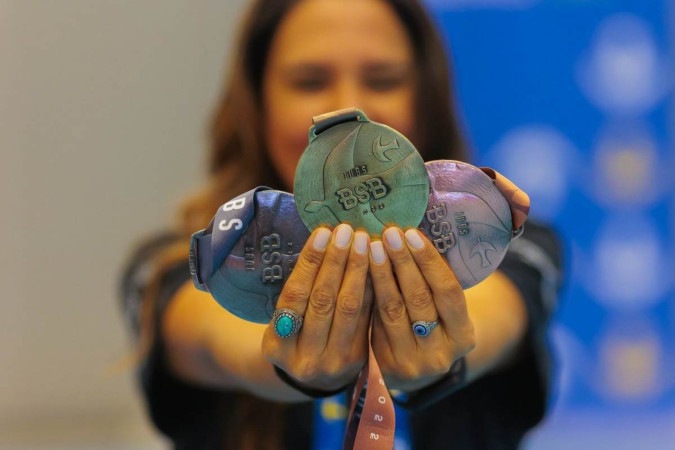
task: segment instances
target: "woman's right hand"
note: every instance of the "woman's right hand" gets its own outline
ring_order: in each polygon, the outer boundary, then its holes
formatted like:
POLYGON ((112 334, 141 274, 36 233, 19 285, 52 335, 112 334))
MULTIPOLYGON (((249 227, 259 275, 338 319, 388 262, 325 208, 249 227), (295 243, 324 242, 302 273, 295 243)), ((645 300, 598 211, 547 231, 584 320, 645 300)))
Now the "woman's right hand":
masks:
POLYGON ((303 324, 299 332, 286 338, 281 338, 275 333, 274 323, 270 323, 263 336, 262 349, 265 357, 303 385, 309 388, 328 391, 335 390, 355 380, 368 358, 368 333, 373 295, 368 279, 369 259, 368 253, 369 243, 368 234, 362 231, 354 232, 349 225, 341 224, 332 231, 322 227, 315 229, 299 256, 295 266, 284 287, 276 305, 277 309, 288 308, 303 317, 303 324))

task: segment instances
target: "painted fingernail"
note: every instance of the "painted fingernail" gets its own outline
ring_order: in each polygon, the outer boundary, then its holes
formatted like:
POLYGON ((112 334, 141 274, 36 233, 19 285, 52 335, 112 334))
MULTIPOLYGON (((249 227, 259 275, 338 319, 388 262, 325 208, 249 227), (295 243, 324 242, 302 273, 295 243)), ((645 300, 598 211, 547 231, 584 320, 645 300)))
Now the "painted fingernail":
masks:
POLYGON ((373 261, 377 264, 382 264, 385 260, 385 252, 381 241, 374 241, 370 243, 370 248, 373 261))
POLYGON ((354 240, 353 244, 356 252, 362 255, 367 253, 368 241, 368 237, 367 233, 361 231, 355 232, 354 240))
POLYGON ((415 249, 422 249, 424 246, 424 242, 421 237, 419 232, 415 229, 410 229, 405 232, 405 238, 409 245, 415 249))
POLYGON ((330 239, 331 234, 330 230, 324 228, 320 228, 315 235, 313 241, 313 247, 317 250, 324 250, 327 246, 330 239))
POLYGON ((401 237, 397 228, 388 228, 383 234, 388 243, 393 250, 399 250, 402 248, 403 244, 401 237))
POLYGON ((346 224, 340 224, 337 228, 335 238, 335 244, 340 248, 346 248, 349 246, 353 232, 352 228, 346 224))

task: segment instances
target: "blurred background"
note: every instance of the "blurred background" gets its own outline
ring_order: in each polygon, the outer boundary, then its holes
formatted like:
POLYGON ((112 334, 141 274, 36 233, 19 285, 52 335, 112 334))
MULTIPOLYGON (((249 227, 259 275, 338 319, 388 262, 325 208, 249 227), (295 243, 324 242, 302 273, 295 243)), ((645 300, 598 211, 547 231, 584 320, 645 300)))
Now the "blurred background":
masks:
MULTIPOLYGON (((132 350, 116 297, 116 283, 129 248, 137 240, 169 223, 178 200, 199 186, 205 155, 205 125, 226 71, 232 38, 245 1, 114 0, 0 0, 0 188, 2 257, 0 317, 0 449, 167 449, 147 422, 130 372, 115 373, 109 369, 132 350)), ((453 56, 460 109, 476 162, 497 168, 522 186, 533 198, 532 215, 554 224, 565 239, 568 281, 550 336, 559 356, 550 416, 527 440, 527 450, 588 449, 675 449, 675 154, 673 145, 675 0, 427 0, 447 39, 453 56)))

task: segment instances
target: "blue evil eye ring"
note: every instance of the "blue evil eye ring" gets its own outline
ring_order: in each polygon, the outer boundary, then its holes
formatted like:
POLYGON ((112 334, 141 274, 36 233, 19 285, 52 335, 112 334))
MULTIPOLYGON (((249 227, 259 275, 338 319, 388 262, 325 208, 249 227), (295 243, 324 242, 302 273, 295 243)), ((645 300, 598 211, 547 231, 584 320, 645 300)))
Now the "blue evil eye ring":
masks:
POLYGON ((412 324, 412 329, 415 335, 421 337, 426 337, 430 334, 432 330, 438 326, 439 322, 437 321, 432 322, 424 321, 417 321, 412 324))
POLYGON ((303 322, 302 316, 290 309, 282 308, 274 311, 272 319, 274 326, 275 333, 282 339, 288 338, 298 333, 302 326, 303 322))

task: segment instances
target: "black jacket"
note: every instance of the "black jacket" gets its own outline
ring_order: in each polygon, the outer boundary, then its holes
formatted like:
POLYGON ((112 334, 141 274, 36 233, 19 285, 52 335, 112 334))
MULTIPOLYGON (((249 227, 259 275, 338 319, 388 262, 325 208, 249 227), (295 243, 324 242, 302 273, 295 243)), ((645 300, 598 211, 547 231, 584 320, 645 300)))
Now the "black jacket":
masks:
MULTIPOLYGON (((552 360, 546 333, 549 320, 556 306, 557 296, 561 283, 561 249, 554 233, 549 229, 529 221, 524 234, 513 242, 500 268, 517 286, 526 302, 529 322, 526 340, 519 358, 509 367, 487 375, 425 409, 410 414, 414 449, 516 449, 527 431, 536 425, 545 414, 552 368, 552 360)), ((220 449, 224 447, 223 425, 230 421, 240 420, 231 413, 237 410, 236 403, 244 400, 246 394, 217 391, 188 384, 175 377, 167 370, 160 333, 155 329, 157 340, 139 370, 139 378, 149 414, 156 427, 174 443, 176 449, 220 449)), ((171 235, 161 235, 142 246, 133 254, 122 279, 122 296, 124 311, 132 330, 138 333, 140 305, 147 280, 147 263, 166 245, 177 239, 171 235)), ((288 450, 310 449, 313 416, 311 403, 287 405, 285 415, 285 443, 288 450)), ((190 278, 187 260, 169 269, 163 277, 155 314, 157 324, 161 323, 160 317, 176 290, 190 278)))

